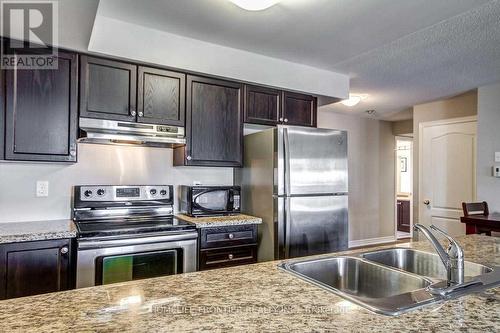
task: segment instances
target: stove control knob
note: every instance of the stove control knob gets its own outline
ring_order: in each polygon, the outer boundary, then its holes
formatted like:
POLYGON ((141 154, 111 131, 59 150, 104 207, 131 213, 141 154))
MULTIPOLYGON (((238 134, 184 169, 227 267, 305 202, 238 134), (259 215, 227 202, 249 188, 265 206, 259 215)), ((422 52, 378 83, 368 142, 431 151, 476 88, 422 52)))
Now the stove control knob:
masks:
POLYGON ((157 190, 155 189, 151 189, 150 192, 151 195, 154 196, 157 194, 157 190))
POLYGON ((100 196, 104 195, 105 194, 105 190, 103 189, 98 189, 97 191, 97 195, 100 196))
POLYGON ((93 194, 91 190, 85 190, 84 195, 84 196, 88 198, 92 196, 92 194, 93 194))
POLYGON ((164 196, 168 193, 167 192, 165 189, 162 189, 160 192, 161 195, 164 196))

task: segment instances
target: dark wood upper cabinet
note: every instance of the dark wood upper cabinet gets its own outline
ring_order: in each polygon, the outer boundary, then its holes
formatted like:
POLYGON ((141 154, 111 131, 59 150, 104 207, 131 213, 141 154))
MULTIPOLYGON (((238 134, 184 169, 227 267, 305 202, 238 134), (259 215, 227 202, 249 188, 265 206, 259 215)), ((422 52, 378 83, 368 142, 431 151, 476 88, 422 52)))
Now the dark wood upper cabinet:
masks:
POLYGON ((283 94, 283 118, 285 124, 292 125, 316 127, 317 123, 317 101, 315 97, 310 95, 288 92, 284 91, 283 94))
POLYGON ((58 69, 4 70, 5 100, 5 159, 10 160, 76 162, 78 115, 78 59, 76 54, 67 52, 58 51, 58 69))
POLYGON ((80 73, 81 77, 80 88, 80 116, 85 117, 103 119, 127 121, 135 121, 137 112, 136 107, 137 66, 130 64, 121 62, 82 55, 80 59, 80 73))
POLYGON ((239 167, 242 165, 243 137, 243 86, 239 83, 208 78, 188 75, 187 80, 186 130, 187 138, 185 147, 176 148, 174 155, 174 165, 239 167))
POLYGON ((15 243, 0 245, 0 299, 4 299, 27 296, 71 289, 74 285, 74 275, 71 269, 71 263, 73 259, 71 240, 67 239, 56 240, 15 243))
POLYGON ((138 103, 137 122, 179 126, 184 126, 185 104, 185 74, 159 69, 139 66, 138 71, 138 103))
POLYGON ((245 103, 244 107, 246 123, 274 126, 280 124, 303 126, 316 127, 317 107, 316 98, 311 95, 282 91, 270 88, 249 85, 245 87, 245 103))
POLYGON ((245 88, 245 104, 244 108, 245 122, 249 123, 265 125, 276 125, 282 121, 281 116, 281 90, 263 87, 246 85, 245 88))

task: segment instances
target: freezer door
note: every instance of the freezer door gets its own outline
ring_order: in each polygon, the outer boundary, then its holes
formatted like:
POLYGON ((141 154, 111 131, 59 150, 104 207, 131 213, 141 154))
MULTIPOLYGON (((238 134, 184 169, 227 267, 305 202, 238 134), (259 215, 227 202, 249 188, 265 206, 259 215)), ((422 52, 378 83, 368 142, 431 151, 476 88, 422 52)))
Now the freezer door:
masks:
POLYGON ((278 187, 280 195, 292 195, 338 193, 346 193, 348 189, 347 139, 347 131, 308 128, 291 126, 279 126, 278 131, 278 176, 281 181, 278 187))
POLYGON ((284 245, 280 254, 280 259, 327 253, 344 250, 348 249, 348 198, 345 194, 341 196, 320 196, 290 197, 278 198, 283 202, 282 206, 283 222, 283 241, 284 245))

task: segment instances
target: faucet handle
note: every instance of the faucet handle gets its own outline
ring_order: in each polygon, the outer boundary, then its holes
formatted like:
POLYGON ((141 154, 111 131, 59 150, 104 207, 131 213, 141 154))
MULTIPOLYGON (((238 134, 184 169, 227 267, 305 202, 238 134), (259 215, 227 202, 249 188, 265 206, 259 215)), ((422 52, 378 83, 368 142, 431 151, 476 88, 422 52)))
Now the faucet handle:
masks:
POLYGON ((454 246, 461 255, 462 257, 463 255, 463 251, 461 247, 455 239, 454 239, 447 233, 443 230, 434 225, 431 225, 430 228, 439 233, 443 236, 450 242, 450 246, 454 246))

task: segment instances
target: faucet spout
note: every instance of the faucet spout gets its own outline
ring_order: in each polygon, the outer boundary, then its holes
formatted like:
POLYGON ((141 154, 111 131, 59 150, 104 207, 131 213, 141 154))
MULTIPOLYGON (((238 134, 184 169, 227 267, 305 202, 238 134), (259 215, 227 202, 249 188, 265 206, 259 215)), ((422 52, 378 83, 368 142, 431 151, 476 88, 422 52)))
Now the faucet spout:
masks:
POLYGON ((445 266, 448 266, 449 257, 447 253, 433 234, 428 228, 420 224, 415 224, 413 229, 423 233, 433 246, 439 256, 441 260, 445 266))
POLYGON ((464 256, 462 247, 450 236, 444 231, 433 225, 430 226, 430 228, 442 234, 450 243, 447 250, 444 249, 430 230, 426 227, 420 224, 414 224, 414 230, 422 232, 433 246, 447 270, 447 284, 450 286, 464 283, 464 256))

